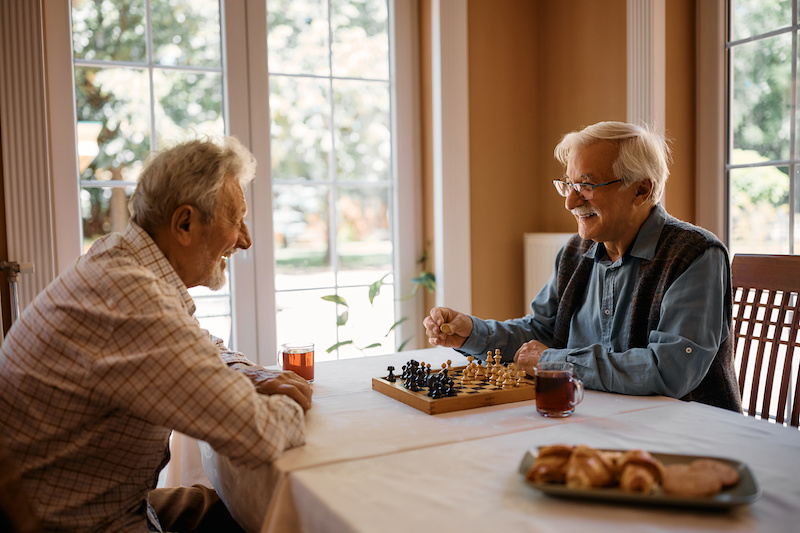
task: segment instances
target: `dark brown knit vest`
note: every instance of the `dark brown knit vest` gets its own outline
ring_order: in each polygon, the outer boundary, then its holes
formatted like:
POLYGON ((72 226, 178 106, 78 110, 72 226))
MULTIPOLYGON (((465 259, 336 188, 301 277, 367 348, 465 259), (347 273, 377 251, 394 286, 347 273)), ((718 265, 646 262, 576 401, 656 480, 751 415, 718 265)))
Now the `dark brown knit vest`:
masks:
MULTIPOLYGON (((642 261, 634 289, 630 325, 624 349, 647 347, 650 332, 657 327, 663 298, 670 286, 704 251, 713 246, 720 248, 727 258, 727 249, 711 232, 678 220, 668 215, 666 222, 657 244, 654 258, 650 261, 642 261)), ((557 282, 559 301, 554 331, 554 348, 566 348, 571 318, 585 299, 584 295, 594 263, 594 259, 582 257, 593 243, 576 235, 566 244, 558 267, 557 282)), ((731 333, 722 343, 706 375, 697 387, 681 400, 696 401, 731 410, 741 412, 741 400, 736 379, 733 360, 733 333, 731 325, 731 333)), ((726 290, 724 315, 730 322, 732 314, 731 273, 729 265, 726 274, 726 290)))

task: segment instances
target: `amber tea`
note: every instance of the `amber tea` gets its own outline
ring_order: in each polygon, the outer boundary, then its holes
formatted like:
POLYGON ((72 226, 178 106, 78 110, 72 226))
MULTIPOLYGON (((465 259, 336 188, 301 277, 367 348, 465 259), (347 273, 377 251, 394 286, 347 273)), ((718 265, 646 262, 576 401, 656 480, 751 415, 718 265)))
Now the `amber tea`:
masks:
POLYGON ((549 363, 541 363, 534 368, 537 412, 546 417, 565 417, 571 415, 576 405, 583 400, 583 386, 581 381, 573 376, 572 364, 564 362, 551 362, 549 363))
POLYGON ((294 372, 311 383, 314 379, 314 345, 310 343, 308 344, 283 344, 281 348, 280 356, 280 362, 283 369, 294 372))

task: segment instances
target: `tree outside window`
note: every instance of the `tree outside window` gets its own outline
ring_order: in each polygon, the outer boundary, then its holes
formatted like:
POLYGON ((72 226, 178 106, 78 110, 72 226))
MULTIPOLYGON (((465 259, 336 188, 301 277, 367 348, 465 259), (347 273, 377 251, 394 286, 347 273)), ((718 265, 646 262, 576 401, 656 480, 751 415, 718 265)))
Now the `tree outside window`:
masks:
POLYGON ((729 187, 729 244, 732 253, 797 254, 800 250, 800 169, 798 158, 797 68, 798 54, 797 4, 792 0, 729 0, 729 89, 728 118, 729 132, 727 176, 729 187))

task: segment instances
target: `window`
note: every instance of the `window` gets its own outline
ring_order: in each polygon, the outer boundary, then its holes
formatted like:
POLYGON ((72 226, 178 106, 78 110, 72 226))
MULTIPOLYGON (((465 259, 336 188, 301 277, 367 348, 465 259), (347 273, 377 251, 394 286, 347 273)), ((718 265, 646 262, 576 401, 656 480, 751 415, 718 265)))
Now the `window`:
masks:
MULTIPOLYGON (((219 0, 135 0, 126 2, 105 0, 74 0, 72 4, 72 28, 83 251, 87 250, 96 239, 111 232, 124 232, 129 220, 127 202, 135 187, 143 162, 150 152, 197 134, 223 135, 226 131, 223 110, 223 60, 219 0)), ((203 326, 227 343, 231 337, 230 286, 227 282, 221 292, 213 292, 199 286, 190 290, 197 306, 197 316, 203 326)))
POLYGON ((271 0, 267 1, 269 86, 276 273, 275 277, 278 342, 307 337, 313 332, 318 360, 395 351, 393 267, 393 216, 395 195, 392 145, 389 10, 386 0, 271 0), (370 303, 370 285, 379 289, 370 303))
POLYGON ((732 253, 800 254, 800 151, 798 147, 797 78, 798 48, 798 6, 796 0, 729 0, 728 66, 729 70, 728 123, 729 138, 726 170, 729 190, 729 246, 732 253))
MULTIPOLYGON (((398 316, 418 325, 418 303, 408 302, 420 250, 417 219, 397 223, 404 212, 413 212, 414 153, 401 160, 397 154, 415 150, 412 128, 415 59, 411 42, 414 2, 396 7, 392 0, 279 0, 227 3, 216 0, 74 0, 71 5, 77 148, 79 157, 80 211, 84 251, 96 238, 113 231, 123 231, 128 222, 127 202, 148 152, 201 133, 239 135, 259 157, 259 179, 247 196, 251 211, 260 215, 251 227, 256 255, 237 254, 227 286, 216 294, 201 287, 191 289, 202 326, 262 364, 274 364, 275 343, 305 338, 316 342, 319 360, 396 351, 409 336, 392 327, 398 316), (270 140, 257 133, 267 121, 259 114, 261 97, 269 100, 270 140), (397 49, 401 50, 402 82, 395 81, 397 49), (276 281, 266 267, 274 261, 276 281), (265 227, 261 214, 275 218, 265 227), (398 118, 398 103, 409 111, 398 118), (338 343, 342 350, 325 350, 338 343)), ((56 201, 56 212, 74 209, 56 201)))

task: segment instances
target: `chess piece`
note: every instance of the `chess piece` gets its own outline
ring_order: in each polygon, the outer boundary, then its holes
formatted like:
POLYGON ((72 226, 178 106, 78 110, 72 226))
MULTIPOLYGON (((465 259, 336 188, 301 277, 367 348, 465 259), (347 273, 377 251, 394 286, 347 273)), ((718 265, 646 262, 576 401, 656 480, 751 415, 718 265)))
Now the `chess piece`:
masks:
POLYGON ((478 360, 479 361, 476 361, 477 366, 475 376, 476 380, 483 380, 486 376, 485 368, 483 367, 482 362, 478 360))
POLYGON ((451 367, 452 361, 448 359, 446 363, 446 367, 449 374, 452 370, 452 365, 451 367))
POLYGON ((395 368, 392 366, 388 366, 387 369, 389 372, 388 376, 387 376, 386 380, 390 382, 396 382, 396 378, 393 372, 395 368))

